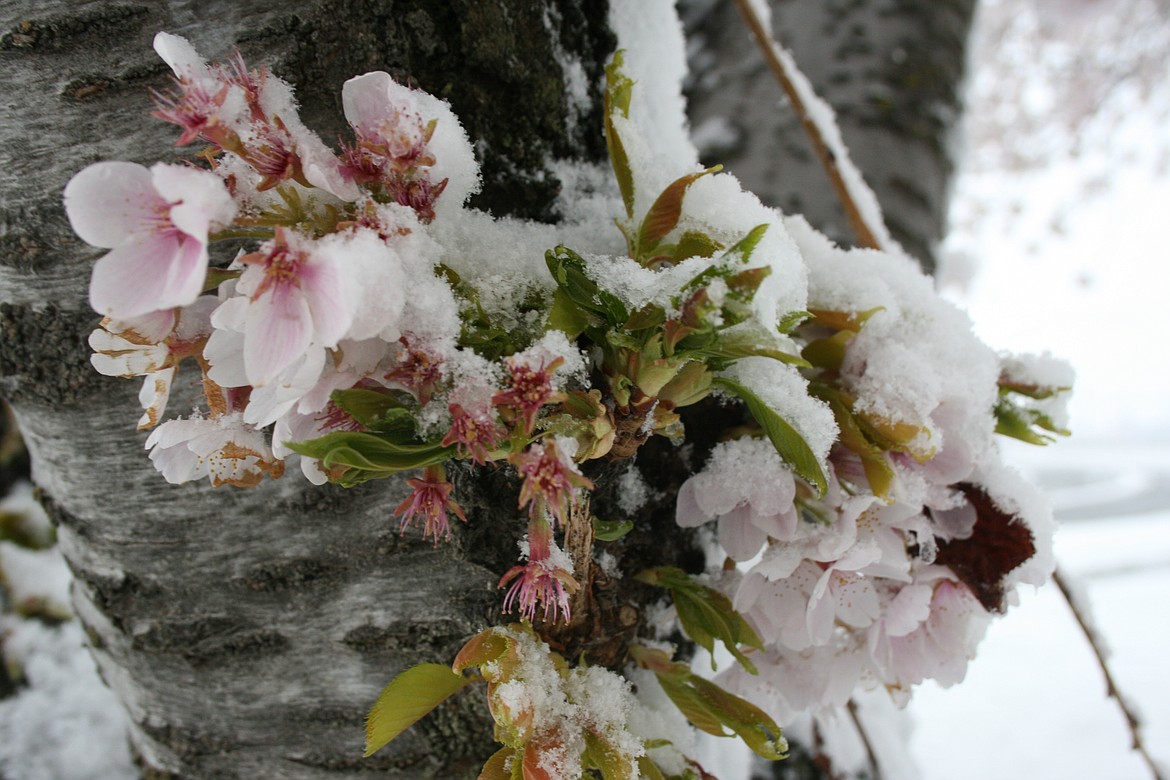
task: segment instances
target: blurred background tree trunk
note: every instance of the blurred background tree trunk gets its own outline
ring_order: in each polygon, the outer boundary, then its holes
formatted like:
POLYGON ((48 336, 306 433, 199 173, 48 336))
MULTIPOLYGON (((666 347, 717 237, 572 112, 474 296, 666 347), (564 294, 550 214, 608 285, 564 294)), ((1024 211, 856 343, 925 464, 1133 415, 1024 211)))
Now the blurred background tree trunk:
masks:
MULTIPOLYGON (((407 665, 448 659, 468 636, 498 618, 497 581, 522 530, 512 486, 502 474, 462 473, 471 525, 455 528, 456 544, 437 548, 398 531, 390 512, 406 492, 396 479, 349 490, 313 487, 292 476, 246 491, 164 483, 142 450, 136 383, 100 376, 88 364, 87 334, 98 324, 85 299, 95 251, 73 236, 61 208, 61 190, 72 175, 91 162, 113 158, 148 164, 173 158, 174 128, 150 118, 149 89, 168 89, 169 71, 150 49, 158 29, 186 36, 208 59, 221 60, 238 48, 252 67, 263 65, 295 86, 306 123, 330 141, 343 131, 340 86, 350 76, 379 69, 450 101, 481 156, 485 186, 473 203, 494 213, 551 221, 559 183, 545 163, 555 159, 603 160, 600 111, 601 68, 613 48, 604 0, 280 0, 135 3, 70 0, 18 0, 0 6, 0 70, 5 86, 0 132, 0 391, 12 404, 31 453, 34 474, 75 577, 73 598, 101 673, 130 713, 132 746, 145 778, 340 778, 378 769, 390 777, 473 777, 494 745, 478 692, 457 697, 371 759, 360 759, 364 714, 383 684, 407 665), (587 117, 569 102, 559 56, 579 59, 593 88, 587 117)), ((940 234, 950 165, 947 149, 972 2, 789 0, 774 3, 777 31, 823 95, 835 104, 855 159, 873 183, 895 236, 926 263, 940 234)), ((815 224, 848 243, 830 191, 730 3, 692 2, 684 9, 694 40, 693 123, 713 140, 708 149, 773 206, 806 213, 815 224), (711 116, 727 116, 732 132, 711 132, 711 116)), ((686 476, 676 456, 649 448, 637 464, 663 497, 643 510, 640 522, 673 527, 673 492, 686 476)), ((171 410, 185 414, 197 391, 176 385, 171 410)), ((613 487, 599 473, 599 501, 613 487)), ((694 553, 682 545, 676 563, 694 553)))

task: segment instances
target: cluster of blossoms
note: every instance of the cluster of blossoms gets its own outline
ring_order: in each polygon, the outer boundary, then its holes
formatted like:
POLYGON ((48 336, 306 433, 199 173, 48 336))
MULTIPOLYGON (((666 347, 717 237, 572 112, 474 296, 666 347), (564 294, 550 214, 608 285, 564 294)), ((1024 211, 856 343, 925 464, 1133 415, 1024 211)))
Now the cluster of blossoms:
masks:
MULTIPOLYGON (((724 565, 705 587, 667 568, 638 576, 721 618, 704 623, 680 607, 682 627, 704 647, 719 638, 739 661, 724 679, 750 699, 765 688, 746 681, 751 673, 770 683, 766 707, 785 716, 844 703, 858 685, 883 685, 900 694, 925 678, 958 681, 991 613, 1002 610, 1019 582, 1043 582, 1052 564, 1047 518, 1031 492, 1000 465, 993 433, 1035 441, 1064 428, 1062 398, 1072 378, 1053 361, 999 357, 972 337, 967 319, 937 298, 928 281, 900 252, 841 251, 802 222, 766 208, 726 173, 658 155, 631 105, 636 88, 616 57, 608 72, 606 135, 618 187, 607 205, 625 211, 611 243, 582 215, 556 228, 494 219, 463 206, 479 184, 472 146, 447 103, 374 72, 346 82, 342 102, 355 139, 335 154, 301 123, 288 84, 235 58, 227 65, 208 65, 183 39, 160 33, 154 46, 175 72, 175 92, 156 95, 157 116, 182 128, 178 144, 206 143, 198 164, 99 163, 79 172, 64 191, 67 214, 81 239, 109 250, 94 267, 89 300, 104 319, 91 338, 94 367, 110 376, 145 377, 140 397, 150 459, 168 481, 251 486, 281 476, 291 455, 308 481, 349 485, 410 471, 409 492, 393 511, 404 531, 417 525, 436 544, 451 538, 451 515, 470 523, 444 470, 451 461, 515 470, 521 479, 517 510, 528 518, 519 561, 499 581, 505 610, 543 627, 571 621, 575 595, 589 589, 590 549, 561 550, 555 534, 592 524, 584 462, 631 459, 652 435, 685 441, 681 409, 713 396, 745 412, 733 439, 718 444, 678 494, 677 522, 690 528, 716 520, 724 565), (198 372, 204 403, 186 419, 165 419, 171 389, 184 368, 198 372), (217 257, 210 247, 217 241, 255 242, 232 257, 217 257), (564 245, 588 242, 596 253, 580 254, 564 245)), ((575 767, 531 776, 568 777, 607 750, 648 776, 663 776, 625 726, 597 724, 551 739, 492 658, 484 668, 498 725, 518 732, 506 760, 575 767)), ((776 726, 760 709, 692 674, 658 647, 633 645, 628 654, 701 729, 738 732, 760 755, 777 759, 784 751, 776 726)), ((561 663, 539 673, 561 683, 555 710, 583 708, 588 686, 610 686, 561 663)), ((539 645, 516 629, 489 640, 532 670, 539 645)))

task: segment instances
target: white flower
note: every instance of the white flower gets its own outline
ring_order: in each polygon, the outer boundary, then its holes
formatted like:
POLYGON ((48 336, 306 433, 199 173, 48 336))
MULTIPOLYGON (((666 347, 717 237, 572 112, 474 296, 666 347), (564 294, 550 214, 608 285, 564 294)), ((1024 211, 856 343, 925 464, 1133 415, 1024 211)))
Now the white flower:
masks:
POLYGON ((237 209, 221 179, 209 172, 185 166, 157 164, 150 169, 129 162, 103 162, 92 165, 75 175, 64 190, 65 209, 74 230, 85 242, 112 250, 96 262, 91 279, 90 304, 99 314, 123 320, 195 302, 203 290, 208 262, 208 236, 211 229, 230 223, 237 209))
POLYGON ((275 459, 261 431, 244 422, 239 412, 212 418, 196 417, 184 420, 172 420, 161 425, 152 432, 146 443, 152 462, 169 483, 179 484, 205 477, 216 487, 226 484, 249 488, 258 484, 266 473, 276 479, 283 473, 284 463, 275 459))

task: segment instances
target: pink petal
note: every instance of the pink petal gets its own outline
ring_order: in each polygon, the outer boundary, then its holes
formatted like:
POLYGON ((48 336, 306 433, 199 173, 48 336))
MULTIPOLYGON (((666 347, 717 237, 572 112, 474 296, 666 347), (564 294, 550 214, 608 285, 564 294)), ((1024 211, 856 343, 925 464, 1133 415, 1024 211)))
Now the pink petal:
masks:
POLYGON ((191 269, 183 268, 184 264, 202 264, 201 268, 205 274, 206 262, 202 246, 183 246, 172 237, 154 234, 138 235, 110 251, 95 263, 90 285, 90 304, 99 314, 119 319, 125 319, 192 303, 199 295, 202 281, 191 269), (172 269, 173 263, 179 263, 180 268, 172 269), (190 256, 194 248, 195 258, 190 256))
POLYGON ((326 347, 334 348, 350 327, 352 317, 344 298, 340 269, 334 258, 312 255, 301 269, 300 279, 318 341, 326 347))
POLYGON ((82 240, 94 246, 109 248, 115 247, 127 241, 131 233, 141 229, 165 203, 152 187, 150 172, 144 167, 135 163, 111 161, 91 165, 74 176, 64 190, 65 209, 73 229, 82 240))
POLYGON ((750 507, 744 506, 731 510, 731 512, 720 517, 718 524, 718 536, 720 544, 732 559, 740 562, 749 560, 758 553, 766 540, 766 535, 750 522, 750 507))
POLYGON ((351 125, 366 133, 376 132, 381 123, 392 116, 393 112, 390 103, 390 93, 392 85, 397 86, 391 76, 387 73, 379 71, 364 74, 350 79, 344 84, 342 97, 344 114, 351 125))
POLYGON ((307 303, 299 291, 285 287, 278 287, 251 302, 248 310, 244 346, 245 365, 250 385, 261 386, 268 383, 306 351, 312 336, 311 320, 307 303))
POLYGON ((697 527, 714 518, 703 512, 700 508, 695 498, 695 481, 693 476, 685 482, 678 491, 676 502, 676 523, 681 527, 697 527))
POLYGON ((190 305, 200 297, 207 274, 208 258, 207 246, 204 242, 183 234, 176 234, 172 240, 177 246, 167 268, 167 277, 165 285, 160 292, 160 300, 165 302, 168 307, 190 305))

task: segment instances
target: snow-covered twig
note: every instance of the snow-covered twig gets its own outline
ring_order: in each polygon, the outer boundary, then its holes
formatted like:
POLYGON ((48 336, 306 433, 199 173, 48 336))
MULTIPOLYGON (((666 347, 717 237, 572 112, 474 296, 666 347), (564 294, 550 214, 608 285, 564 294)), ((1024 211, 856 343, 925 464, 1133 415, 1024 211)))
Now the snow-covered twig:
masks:
POLYGON ((777 80, 791 103, 831 182, 860 245, 870 248, 888 250, 894 249, 896 245, 885 226, 877 199, 852 161, 844 144, 831 107, 816 95, 808 80, 797 67, 790 53, 778 44, 750 0, 734 0, 737 6, 777 80))
POLYGON ((1140 755, 1149 768, 1154 780, 1166 780, 1165 776, 1146 748, 1141 735, 1141 721, 1137 714, 1121 692, 1112 674, 1106 657, 1107 653, 1090 619, 1087 607, 1078 599, 1072 583, 1058 568, 1052 575, 1053 580, 1073 614, 1079 627, 1093 651, 1104 678, 1107 688, 1107 694, 1115 700, 1122 712, 1132 739, 1132 749, 1140 755))

